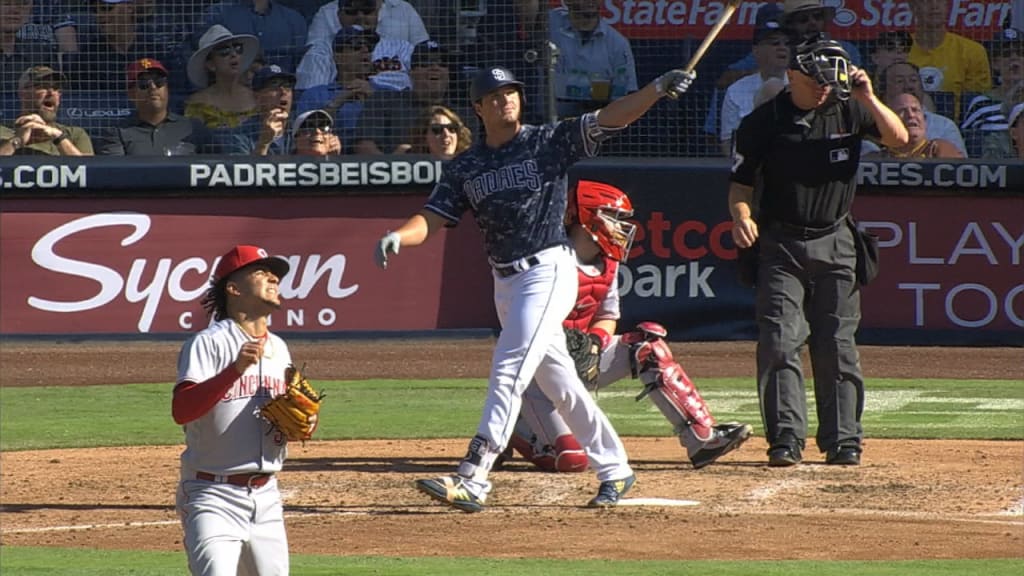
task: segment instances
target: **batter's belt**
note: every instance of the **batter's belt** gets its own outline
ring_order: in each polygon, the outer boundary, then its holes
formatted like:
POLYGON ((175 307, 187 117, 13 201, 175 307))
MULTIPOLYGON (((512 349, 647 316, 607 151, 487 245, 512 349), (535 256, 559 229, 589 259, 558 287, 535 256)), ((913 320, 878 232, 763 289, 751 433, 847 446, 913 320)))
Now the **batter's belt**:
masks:
POLYGON ((274 474, 261 473, 253 474, 240 474, 224 476, 203 472, 196 472, 195 479, 213 482, 230 484, 236 486, 257 489, 262 487, 268 483, 274 474))
POLYGON ((521 258, 505 263, 494 262, 493 260, 489 261, 496 275, 502 278, 506 278, 527 270, 538 265, 543 261, 549 261, 555 249, 566 250, 570 248, 565 244, 556 244, 556 245, 545 248, 532 255, 521 258))

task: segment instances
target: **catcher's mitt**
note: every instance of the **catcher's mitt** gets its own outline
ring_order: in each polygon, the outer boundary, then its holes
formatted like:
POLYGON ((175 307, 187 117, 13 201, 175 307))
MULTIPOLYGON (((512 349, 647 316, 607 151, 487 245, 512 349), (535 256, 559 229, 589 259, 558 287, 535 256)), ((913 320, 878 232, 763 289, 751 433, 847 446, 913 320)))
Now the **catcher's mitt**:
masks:
POLYGON ((565 328, 568 351, 575 363, 578 375, 587 388, 591 389, 595 387, 600 373, 599 364, 601 352, 601 340, 597 335, 585 333, 577 329, 565 328))
POLYGON ((285 370, 286 392, 274 398, 261 408, 261 415, 282 432, 289 441, 304 441, 310 439, 317 425, 321 401, 324 395, 315 391, 301 371, 292 364, 285 370))

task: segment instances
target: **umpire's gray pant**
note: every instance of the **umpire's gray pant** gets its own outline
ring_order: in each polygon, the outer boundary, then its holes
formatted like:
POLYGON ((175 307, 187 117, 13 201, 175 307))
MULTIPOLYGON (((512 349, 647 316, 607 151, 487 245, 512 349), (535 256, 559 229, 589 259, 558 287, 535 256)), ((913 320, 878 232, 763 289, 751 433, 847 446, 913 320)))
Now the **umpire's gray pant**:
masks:
POLYGON ((758 390, 767 442, 774 445, 785 433, 795 437, 802 448, 807 436, 807 410, 801 358, 803 343, 808 342, 812 365, 818 421, 817 446, 822 452, 838 445, 859 445, 863 435, 861 420, 864 403, 864 386, 855 339, 860 319, 860 293, 855 277, 856 252, 850 227, 842 224, 835 232, 813 239, 795 238, 774 227, 762 230, 757 285, 756 307, 759 330, 757 353, 758 390))

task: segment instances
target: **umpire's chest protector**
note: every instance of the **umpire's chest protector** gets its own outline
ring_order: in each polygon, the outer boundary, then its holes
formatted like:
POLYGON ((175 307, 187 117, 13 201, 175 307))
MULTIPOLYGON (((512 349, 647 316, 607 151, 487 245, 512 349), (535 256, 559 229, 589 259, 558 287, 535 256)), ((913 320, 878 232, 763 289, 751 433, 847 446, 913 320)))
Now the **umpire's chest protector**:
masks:
POLYGON ((768 180, 784 186, 786 182, 806 188, 826 187, 830 182, 847 183, 854 179, 858 169, 862 138, 849 110, 849 102, 837 102, 832 105, 811 112, 801 117, 783 113, 776 120, 776 130, 765 167, 765 175, 768 180))

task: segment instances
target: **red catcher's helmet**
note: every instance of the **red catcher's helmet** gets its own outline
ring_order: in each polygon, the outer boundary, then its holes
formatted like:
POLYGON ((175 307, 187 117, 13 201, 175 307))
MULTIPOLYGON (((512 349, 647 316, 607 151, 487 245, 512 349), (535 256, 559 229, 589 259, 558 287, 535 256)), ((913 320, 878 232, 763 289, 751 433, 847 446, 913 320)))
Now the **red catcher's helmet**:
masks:
POLYGON ((577 185, 575 199, 577 221, 591 236, 606 256, 620 262, 625 262, 632 245, 637 226, 624 220, 633 216, 633 209, 630 199, 623 191, 611 185, 594 181, 580 180, 577 185))

